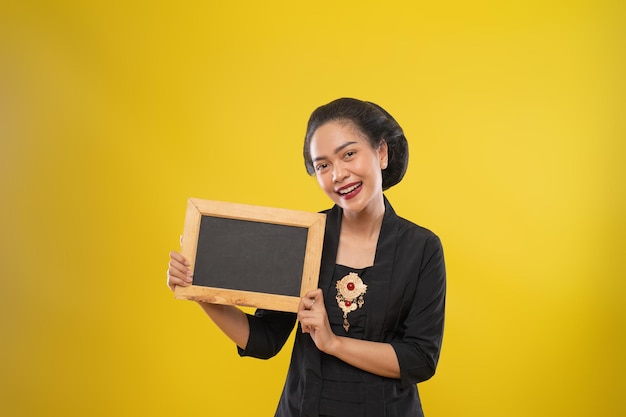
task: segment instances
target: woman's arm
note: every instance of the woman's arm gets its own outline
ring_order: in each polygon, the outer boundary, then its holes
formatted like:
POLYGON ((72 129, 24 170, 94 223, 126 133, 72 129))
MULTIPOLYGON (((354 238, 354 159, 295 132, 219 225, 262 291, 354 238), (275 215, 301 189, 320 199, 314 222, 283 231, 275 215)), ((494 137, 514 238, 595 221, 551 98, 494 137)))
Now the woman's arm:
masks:
POLYGON ((327 347, 325 353, 332 355, 353 366, 379 376, 400 379, 400 369, 398 360, 395 351, 391 345, 387 343, 375 342, 344 337, 340 336, 336 336, 334 343, 327 347))
MULTIPOLYGON (((198 302, 204 311, 219 328, 222 332, 241 348, 245 349, 248 342, 250 331, 248 320, 246 314, 235 306, 229 305, 221 305, 198 302)), ((168 271, 168 285, 173 292, 176 286, 187 286, 192 284, 192 275, 189 262, 178 252, 172 251, 170 254, 170 259, 168 271)))
POLYGON ((236 344, 240 349, 245 349, 247 345, 250 333, 249 323, 246 314, 237 307, 230 305, 222 305, 198 302, 204 311, 224 334, 236 344))
POLYGON ((334 356, 351 365, 368 372, 381 376, 391 378, 400 378, 400 366, 394 349, 391 344, 357 339, 335 335, 331 330, 324 305, 322 290, 318 289, 308 293, 301 301, 298 315, 303 331, 310 334, 318 349, 330 355, 334 356))

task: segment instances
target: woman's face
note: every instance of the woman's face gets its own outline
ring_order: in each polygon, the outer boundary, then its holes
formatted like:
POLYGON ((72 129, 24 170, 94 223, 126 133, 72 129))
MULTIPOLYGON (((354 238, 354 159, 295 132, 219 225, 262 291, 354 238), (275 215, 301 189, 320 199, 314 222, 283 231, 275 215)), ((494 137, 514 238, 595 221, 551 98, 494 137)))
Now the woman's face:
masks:
POLYGON ((316 177, 320 186, 329 198, 347 212, 359 213, 370 208, 375 208, 382 203, 382 169, 386 168, 387 162, 387 147, 384 141, 378 149, 373 149, 368 140, 349 122, 333 121, 324 124, 317 129, 311 137, 310 146, 310 152, 316 177))

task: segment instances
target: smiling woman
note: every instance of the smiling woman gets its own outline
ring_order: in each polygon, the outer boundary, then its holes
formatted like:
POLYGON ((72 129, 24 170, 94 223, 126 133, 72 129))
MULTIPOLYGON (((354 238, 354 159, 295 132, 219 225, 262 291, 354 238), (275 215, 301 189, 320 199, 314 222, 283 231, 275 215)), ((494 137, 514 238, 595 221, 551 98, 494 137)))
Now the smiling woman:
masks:
MULTIPOLYGON (((2 416, 193 416, 209 408, 212 415, 273 415, 284 384, 296 331, 272 361, 239 360, 227 338, 189 302, 177 302, 163 284, 166 250, 178 248, 185 202, 189 196, 316 212, 334 205, 302 168, 302 147, 307 119, 314 108, 339 96, 362 97, 383 105, 400 123, 410 143, 410 165, 401 182, 384 193, 399 214, 434 229, 444 242, 450 282, 447 294, 445 340, 435 379, 418 386, 428 417, 625 416, 626 328, 624 237, 626 233, 626 118, 625 1, 363 1, 358 3, 333 1, 47 1, 28 0, 0 2, 0 247, 3 263, 0 388, 2 416), (185 366, 180 359, 194 358, 195 366, 185 366)), ((325 306, 337 335, 348 335, 381 319, 374 300, 389 289, 374 286, 375 270, 342 271, 333 279, 335 247, 324 257, 325 306), (343 329, 343 312, 336 303, 336 281, 355 271, 367 287, 362 307, 348 313, 349 331, 343 329)), ((335 239, 346 245, 347 228, 334 217, 335 239)), ((383 189, 394 163, 391 157, 383 175, 383 189)), ((384 221, 378 251, 388 241, 384 221)), ((390 262, 379 255, 374 264, 390 262)))
MULTIPOLYGON (((443 331, 446 285, 446 277, 442 247, 439 238, 432 232, 397 216, 382 191, 402 180, 408 161, 408 146, 401 127, 385 110, 369 102, 345 98, 336 100, 315 110, 310 118, 305 138, 304 157, 307 171, 315 175, 320 186, 334 204, 333 208, 326 211, 326 227, 318 289, 309 292, 301 299, 297 314, 258 309, 254 315, 249 315, 233 306, 221 306, 200 302, 201 307, 223 332, 238 345, 240 355, 268 359, 281 350, 298 320, 292 358, 276 415, 283 417, 298 415, 315 416, 424 416, 416 384, 433 377, 439 360, 443 331)), ((171 252, 168 274, 170 288, 190 285, 192 281, 189 261, 179 253, 171 252)))

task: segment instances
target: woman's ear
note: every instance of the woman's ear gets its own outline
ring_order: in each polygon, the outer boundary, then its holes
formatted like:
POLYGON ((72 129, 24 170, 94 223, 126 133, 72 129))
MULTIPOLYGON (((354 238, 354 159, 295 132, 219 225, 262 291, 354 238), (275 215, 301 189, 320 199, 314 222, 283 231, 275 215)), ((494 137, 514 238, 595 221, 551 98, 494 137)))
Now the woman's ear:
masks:
POLYGON ((381 170, 383 170, 387 168, 388 164, 388 148, 386 140, 382 140, 378 148, 378 150, 380 165, 381 170))

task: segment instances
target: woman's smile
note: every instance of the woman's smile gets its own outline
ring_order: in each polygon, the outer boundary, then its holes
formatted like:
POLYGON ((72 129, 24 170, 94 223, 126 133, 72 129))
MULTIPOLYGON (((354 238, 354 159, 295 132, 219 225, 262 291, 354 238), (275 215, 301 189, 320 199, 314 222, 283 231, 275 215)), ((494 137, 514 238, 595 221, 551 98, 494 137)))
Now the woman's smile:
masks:
POLYGON ((357 183, 352 183, 342 187, 338 188, 336 192, 343 198, 346 199, 350 199, 356 196, 361 190, 362 182, 355 182, 357 183))

